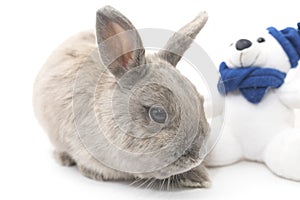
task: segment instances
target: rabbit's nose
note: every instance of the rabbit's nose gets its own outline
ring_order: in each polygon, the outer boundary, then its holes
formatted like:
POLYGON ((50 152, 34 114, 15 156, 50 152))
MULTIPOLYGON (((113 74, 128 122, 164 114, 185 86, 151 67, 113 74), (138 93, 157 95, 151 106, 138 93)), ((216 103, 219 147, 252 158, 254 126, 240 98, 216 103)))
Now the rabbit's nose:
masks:
POLYGON ((235 46, 237 50, 241 50, 240 51, 250 47, 252 45, 251 41, 250 41, 246 39, 241 39, 237 41, 235 46))

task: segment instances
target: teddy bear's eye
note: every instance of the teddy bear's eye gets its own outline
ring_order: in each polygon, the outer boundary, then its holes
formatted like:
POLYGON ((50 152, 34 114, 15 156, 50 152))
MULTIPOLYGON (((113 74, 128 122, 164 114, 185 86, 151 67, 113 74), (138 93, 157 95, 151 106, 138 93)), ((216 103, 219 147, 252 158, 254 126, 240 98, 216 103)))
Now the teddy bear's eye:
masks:
POLYGON ((265 39, 263 37, 259 37, 257 40, 258 44, 259 43, 265 42, 265 39))

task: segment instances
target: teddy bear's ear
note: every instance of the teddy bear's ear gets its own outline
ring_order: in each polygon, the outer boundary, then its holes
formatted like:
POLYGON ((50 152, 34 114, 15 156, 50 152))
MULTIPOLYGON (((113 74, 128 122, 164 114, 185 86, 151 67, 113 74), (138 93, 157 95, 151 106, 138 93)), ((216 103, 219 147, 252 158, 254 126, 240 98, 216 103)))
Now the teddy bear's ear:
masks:
POLYGON ((267 28, 267 29, 272 36, 276 39, 283 49, 288 56, 292 68, 293 68, 297 66, 300 59, 300 35, 299 28, 300 24, 298 22, 298 29, 293 28, 289 27, 284 29, 280 31, 279 32, 276 28, 272 27, 267 28))
POLYGON ((162 58, 167 61, 174 66, 176 66, 179 61, 184 53, 189 47, 193 41, 193 40, 204 26, 207 22, 208 16, 206 12, 201 12, 194 20, 187 24, 183 27, 176 33, 170 38, 163 49, 163 50, 159 51, 158 55, 162 58))

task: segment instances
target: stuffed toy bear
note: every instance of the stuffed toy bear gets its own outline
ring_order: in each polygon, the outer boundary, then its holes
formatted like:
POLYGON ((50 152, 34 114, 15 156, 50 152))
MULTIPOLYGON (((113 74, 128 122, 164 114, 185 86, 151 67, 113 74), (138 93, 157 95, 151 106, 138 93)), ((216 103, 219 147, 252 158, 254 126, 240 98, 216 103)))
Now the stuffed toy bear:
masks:
POLYGON ((265 163, 272 172, 282 177, 298 181, 300 181, 300 129, 295 128, 295 109, 300 107, 300 73, 297 67, 300 56, 300 23, 298 23, 298 29, 288 28, 280 31, 273 27, 268 28, 253 38, 247 37, 239 39, 230 45, 227 58, 220 66, 219 70, 221 77, 218 85, 218 89, 221 94, 225 96, 225 119, 220 139, 207 159, 207 166, 219 166, 231 164, 243 160, 247 160, 265 163))

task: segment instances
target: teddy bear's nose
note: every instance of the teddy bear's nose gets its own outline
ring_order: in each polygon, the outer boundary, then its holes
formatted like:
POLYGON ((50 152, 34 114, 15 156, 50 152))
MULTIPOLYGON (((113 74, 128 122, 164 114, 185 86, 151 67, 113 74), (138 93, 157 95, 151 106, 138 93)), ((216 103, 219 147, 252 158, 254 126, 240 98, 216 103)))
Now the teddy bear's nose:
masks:
POLYGON ((237 50, 243 50, 250 47, 252 45, 251 41, 250 41, 246 39, 241 39, 237 41, 235 46, 237 50))

